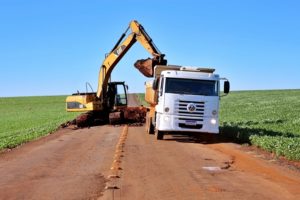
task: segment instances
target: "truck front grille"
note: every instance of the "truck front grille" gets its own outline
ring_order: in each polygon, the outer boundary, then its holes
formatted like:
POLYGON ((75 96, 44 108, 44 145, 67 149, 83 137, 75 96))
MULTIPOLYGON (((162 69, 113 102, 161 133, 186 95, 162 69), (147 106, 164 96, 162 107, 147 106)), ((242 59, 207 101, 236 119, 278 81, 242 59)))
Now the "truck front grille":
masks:
POLYGON ((175 106, 176 114, 178 115, 178 119, 181 120, 193 120, 197 121, 197 124, 202 124, 204 114, 205 106, 205 102, 201 101, 186 101, 180 100, 175 102, 175 106), (189 108, 187 108, 192 106, 196 106, 194 110, 189 110, 189 108))

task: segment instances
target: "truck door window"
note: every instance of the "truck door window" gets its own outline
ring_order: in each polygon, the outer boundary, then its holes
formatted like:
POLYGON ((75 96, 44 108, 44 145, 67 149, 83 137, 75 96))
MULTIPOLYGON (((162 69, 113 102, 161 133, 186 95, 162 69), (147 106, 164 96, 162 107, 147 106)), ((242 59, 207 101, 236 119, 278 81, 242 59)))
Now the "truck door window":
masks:
POLYGON ((162 75, 160 79, 160 84, 159 95, 161 96, 163 93, 164 79, 164 78, 162 75))

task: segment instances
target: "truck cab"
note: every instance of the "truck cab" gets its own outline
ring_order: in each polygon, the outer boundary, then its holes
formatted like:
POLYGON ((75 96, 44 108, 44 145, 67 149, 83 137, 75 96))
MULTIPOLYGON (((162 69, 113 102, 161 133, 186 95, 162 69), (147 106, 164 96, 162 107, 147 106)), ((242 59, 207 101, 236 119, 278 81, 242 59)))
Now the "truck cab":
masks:
MULTIPOLYGON (((152 109, 154 109, 150 115, 151 119, 147 119, 148 123, 146 126, 152 125, 152 131, 149 127, 148 133, 153 132, 155 130, 157 134, 157 139, 163 139, 164 134, 168 132, 193 132, 219 134, 219 111, 220 89, 220 80, 224 80, 214 73, 215 70, 210 68, 171 66, 156 66, 155 71, 155 78, 152 84, 152 88, 155 95, 152 95, 152 102, 150 102, 150 114, 152 109)), ((229 93, 229 82, 225 81, 224 93, 229 93)), ((146 89, 146 100, 149 104, 149 92, 151 91, 146 89)))

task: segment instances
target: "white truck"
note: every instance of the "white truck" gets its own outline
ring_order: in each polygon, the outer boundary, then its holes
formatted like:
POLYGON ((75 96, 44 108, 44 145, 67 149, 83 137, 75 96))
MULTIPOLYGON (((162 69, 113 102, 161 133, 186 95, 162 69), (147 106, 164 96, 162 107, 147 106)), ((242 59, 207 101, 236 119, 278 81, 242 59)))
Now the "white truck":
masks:
POLYGON ((220 90, 220 81, 224 80, 224 94, 228 94, 230 87, 229 81, 225 78, 220 78, 218 74, 214 74, 214 69, 209 68, 176 66, 177 65, 157 65, 154 69, 154 80, 145 83, 146 88, 145 99, 148 102, 150 106, 147 113, 146 122, 146 132, 149 134, 156 134, 158 140, 162 140, 165 134, 173 132, 193 132, 219 134, 219 112, 220 90))

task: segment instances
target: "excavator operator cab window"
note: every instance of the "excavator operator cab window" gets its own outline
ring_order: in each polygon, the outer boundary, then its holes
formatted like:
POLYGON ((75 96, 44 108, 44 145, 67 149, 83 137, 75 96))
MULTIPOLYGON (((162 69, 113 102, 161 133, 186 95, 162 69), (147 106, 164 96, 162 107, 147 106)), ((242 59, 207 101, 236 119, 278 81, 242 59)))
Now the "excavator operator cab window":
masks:
POLYGON ((127 104, 127 96, 125 86, 124 84, 117 84, 116 87, 115 105, 116 106, 126 106, 127 104))
POLYGON ((124 83, 125 82, 110 82, 108 85, 107 96, 108 104, 108 108, 112 109, 119 106, 127 106, 127 92, 126 87, 124 83))

